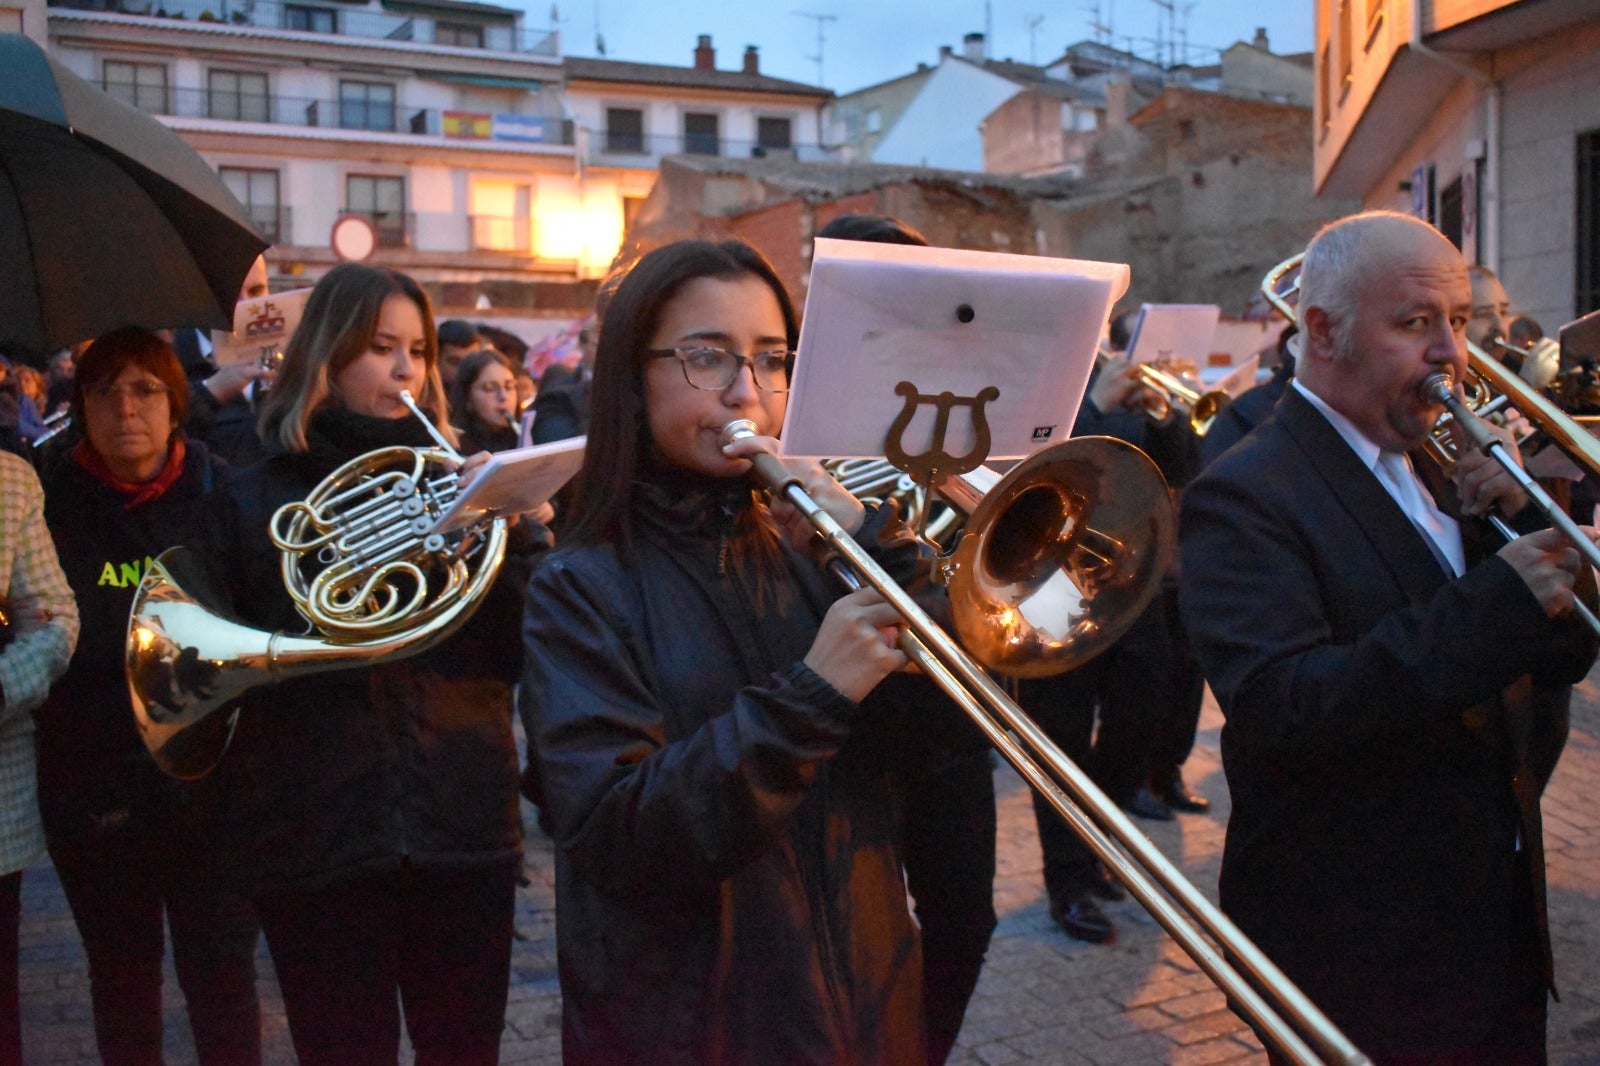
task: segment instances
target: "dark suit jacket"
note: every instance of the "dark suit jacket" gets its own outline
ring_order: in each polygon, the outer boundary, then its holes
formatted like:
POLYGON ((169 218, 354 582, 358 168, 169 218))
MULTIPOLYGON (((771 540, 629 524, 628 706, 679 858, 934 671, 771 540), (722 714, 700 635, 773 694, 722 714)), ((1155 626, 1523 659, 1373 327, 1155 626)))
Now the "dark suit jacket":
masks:
POLYGON ((1510 1005, 1540 1001, 1549 980, 1538 791, 1531 752, 1555 743, 1537 737, 1564 731, 1567 685, 1583 678, 1597 651, 1586 629, 1549 620, 1511 566, 1476 549, 1467 524, 1469 570, 1449 580, 1413 525, 1324 417, 1291 388, 1270 419, 1190 485, 1181 514, 1183 618, 1226 718, 1221 745, 1233 804, 1219 889, 1224 909, 1361 1048, 1375 1053, 1471 1046, 1510 1005))

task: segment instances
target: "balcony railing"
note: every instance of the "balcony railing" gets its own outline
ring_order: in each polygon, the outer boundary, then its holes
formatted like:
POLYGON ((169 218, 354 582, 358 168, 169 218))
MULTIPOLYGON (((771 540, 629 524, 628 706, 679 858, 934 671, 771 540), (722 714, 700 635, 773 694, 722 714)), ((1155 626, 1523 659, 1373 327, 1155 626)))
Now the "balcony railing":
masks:
POLYGON ((361 210, 347 207, 342 213, 363 217, 373 226, 378 248, 413 248, 416 228, 416 214, 411 212, 361 210))
POLYGON ((52 7, 109 12, 175 20, 243 25, 274 29, 449 46, 559 58, 559 38, 556 32, 523 30, 510 22, 479 22, 464 18, 444 20, 387 13, 375 8, 350 8, 312 3, 283 3, 276 0, 49 0, 52 7))
POLYGON ((782 146, 696 133, 681 135, 650 135, 618 130, 588 132, 585 157, 588 161, 621 164, 636 163, 651 165, 662 156, 677 154, 711 155, 726 158, 779 158, 810 162, 840 161, 839 149, 812 144, 792 144, 782 146))
POLYGON ((470 248, 474 251, 527 254, 533 246, 532 233, 532 220, 528 217, 515 217, 475 214, 468 217, 470 232, 470 248))
POLYGON ((125 87, 100 83, 103 89, 152 114, 306 127, 408 133, 471 141, 511 141, 535 144, 570 145, 574 142, 572 124, 558 115, 499 114, 430 108, 415 108, 364 99, 312 99, 226 90, 171 88, 163 91, 142 87, 135 93, 125 87))
POLYGON ((272 244, 287 243, 292 233, 291 225, 292 217, 291 208, 273 205, 252 204, 246 206, 246 212, 249 219, 255 226, 262 239, 272 244))

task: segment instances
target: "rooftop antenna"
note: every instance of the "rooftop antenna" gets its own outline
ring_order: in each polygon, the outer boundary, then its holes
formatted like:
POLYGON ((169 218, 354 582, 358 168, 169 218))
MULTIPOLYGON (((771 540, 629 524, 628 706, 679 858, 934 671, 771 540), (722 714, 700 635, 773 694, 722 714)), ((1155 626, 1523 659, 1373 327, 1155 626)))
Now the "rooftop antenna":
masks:
POLYGON ((817 48, 816 55, 803 57, 814 61, 817 65, 817 83, 819 87, 824 85, 824 76, 825 23, 839 20, 836 15, 794 10, 790 10, 792 15, 811 19, 816 21, 817 48))
POLYGON ((594 5, 595 49, 599 56, 604 57, 607 53, 605 42, 601 28, 600 11, 600 5, 599 0, 595 0, 594 5))
POLYGON ((1037 55, 1036 46, 1037 32, 1039 27, 1045 19, 1045 15, 1030 15, 1024 17, 1029 36, 1030 46, 1030 65, 1037 66, 1037 55))
POLYGON ((1150 1, 1165 13, 1165 20, 1158 14, 1156 46, 1158 66, 1162 63, 1163 43, 1168 54, 1165 65, 1169 68, 1174 65, 1174 59, 1171 53, 1173 43, 1172 24, 1175 4, 1173 0, 1152 0, 1150 1))
POLYGON ((1179 24, 1179 33, 1181 41, 1181 50, 1182 62, 1186 65, 1190 64, 1189 47, 1187 32, 1189 15, 1198 5, 1198 0, 1192 0, 1192 2, 1186 3, 1182 6, 1179 24))
POLYGON ((1112 29, 1110 25, 1100 20, 1100 6, 1098 1, 1093 8, 1086 7, 1082 10, 1092 13, 1089 22, 1089 26, 1097 43, 1108 46, 1112 44, 1112 29))

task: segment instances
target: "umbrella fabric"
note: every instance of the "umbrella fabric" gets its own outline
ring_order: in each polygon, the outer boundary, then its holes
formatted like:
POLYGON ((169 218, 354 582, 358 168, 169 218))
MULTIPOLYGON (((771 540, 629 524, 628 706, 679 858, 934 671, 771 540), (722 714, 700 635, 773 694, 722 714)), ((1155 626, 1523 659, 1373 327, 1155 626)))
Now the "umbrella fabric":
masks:
POLYGON ((0 34, 0 278, 0 340, 49 351, 121 326, 230 328, 239 287, 255 258, 267 248, 241 207, 208 164, 166 126, 78 78, 25 37, 0 34))

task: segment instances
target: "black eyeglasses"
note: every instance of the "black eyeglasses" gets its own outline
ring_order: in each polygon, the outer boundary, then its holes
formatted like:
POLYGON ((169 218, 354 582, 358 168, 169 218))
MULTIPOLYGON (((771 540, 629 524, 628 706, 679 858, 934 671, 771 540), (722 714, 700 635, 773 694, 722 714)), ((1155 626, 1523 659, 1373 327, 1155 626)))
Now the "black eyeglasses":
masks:
POLYGON ((766 392, 783 393, 788 392, 788 369, 795 355, 790 349, 773 349, 746 356, 720 348, 694 346, 666 349, 648 349, 644 354, 650 358, 676 358, 680 363, 686 380, 691 387, 706 391, 722 391, 734 383, 743 365, 750 365, 756 388, 766 392))

